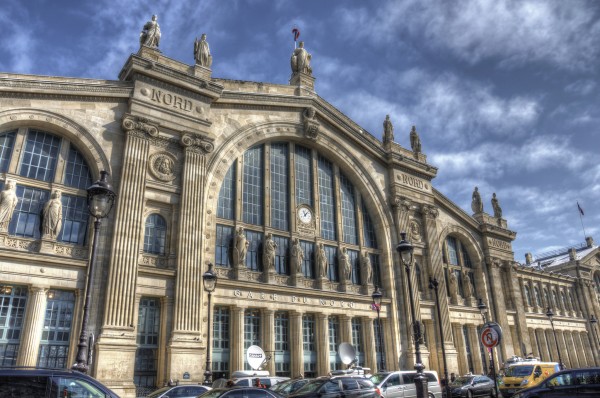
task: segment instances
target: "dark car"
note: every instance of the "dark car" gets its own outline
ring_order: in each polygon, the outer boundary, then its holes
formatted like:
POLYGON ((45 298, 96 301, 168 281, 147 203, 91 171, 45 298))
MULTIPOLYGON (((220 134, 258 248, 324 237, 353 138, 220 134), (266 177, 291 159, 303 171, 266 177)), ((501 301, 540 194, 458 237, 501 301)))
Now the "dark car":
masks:
POLYGON ((469 398, 476 397, 495 397, 496 392, 493 380, 486 376, 460 376, 450 383, 452 397, 465 397, 469 398))
POLYGON ((556 397, 600 397, 600 367, 593 368, 571 369, 558 372, 550 376, 538 385, 534 387, 520 391, 511 398, 533 398, 556 397))
POLYGON ((283 396, 271 390, 265 388, 251 387, 245 387, 235 386, 231 388, 216 388, 209 391, 199 396, 203 398, 283 398, 283 396))
POLYGON ((284 396, 287 396, 294 393, 306 384, 313 379, 307 378, 309 379, 302 378, 298 379, 294 379, 281 382, 271 387, 270 389, 284 396))
POLYGON ((198 385, 180 385, 178 386, 170 386, 164 387, 149 394, 146 398, 194 398, 212 389, 206 386, 198 385))
POLYGON ((370 380, 363 377, 349 376, 335 376, 331 377, 322 377, 311 381, 294 393, 288 396, 288 398, 380 398, 381 396, 378 389, 370 380))
POLYGON ((95 379, 82 373, 74 371, 62 369, 62 370, 23 368, 8 368, 6 369, 0 369, 0 397, 60 398, 65 397, 110 398, 120 398, 116 394, 101 383, 95 379))

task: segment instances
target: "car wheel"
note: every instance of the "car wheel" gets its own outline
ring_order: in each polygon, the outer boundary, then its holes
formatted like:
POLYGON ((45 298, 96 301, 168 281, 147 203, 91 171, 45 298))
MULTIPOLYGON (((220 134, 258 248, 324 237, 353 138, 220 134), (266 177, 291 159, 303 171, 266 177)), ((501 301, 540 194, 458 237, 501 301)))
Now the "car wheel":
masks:
POLYGON ((473 394, 471 390, 468 390, 467 393, 467 398, 473 398, 473 394))
POLYGON ((435 398, 435 397, 432 393, 428 393, 428 398, 435 398))

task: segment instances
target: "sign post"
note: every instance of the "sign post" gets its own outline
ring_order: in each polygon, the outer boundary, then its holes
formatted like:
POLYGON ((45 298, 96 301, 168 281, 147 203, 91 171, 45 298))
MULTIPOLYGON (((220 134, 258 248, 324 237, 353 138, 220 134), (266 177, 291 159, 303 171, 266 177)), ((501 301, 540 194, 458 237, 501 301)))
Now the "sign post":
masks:
POLYGON ((494 381, 495 396, 498 397, 499 395, 495 365, 494 349, 500 342, 502 338, 502 329, 497 323, 493 322, 488 322, 483 325, 483 328, 481 334, 481 341, 483 345, 487 348, 490 353, 490 369, 492 373, 493 383, 494 381))

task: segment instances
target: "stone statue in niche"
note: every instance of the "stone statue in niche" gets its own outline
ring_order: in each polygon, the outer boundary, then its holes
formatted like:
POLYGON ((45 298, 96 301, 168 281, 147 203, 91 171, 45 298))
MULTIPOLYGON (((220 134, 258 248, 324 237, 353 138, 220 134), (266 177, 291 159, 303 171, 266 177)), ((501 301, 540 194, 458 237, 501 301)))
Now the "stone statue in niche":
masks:
POLYGON ((329 266, 327 256, 324 247, 323 243, 318 244, 317 258, 317 262, 320 273, 320 277, 325 278, 327 278, 329 273, 329 266))
POLYGON ((157 16, 153 14, 151 21, 148 21, 144 26, 140 35, 140 45, 146 46, 154 48, 158 48, 161 36, 161 33, 159 25, 157 21, 157 16))
POLYGON ((194 43, 194 57, 196 64, 208 68, 210 68, 212 64, 212 56, 211 56, 208 42, 206 40, 206 34, 203 33, 200 40, 196 39, 194 43))
POLYGON ((373 280, 373 272, 371 260, 368 252, 364 252, 364 254, 361 259, 362 273, 363 277, 367 279, 365 280, 366 284, 372 284, 373 280))
POLYGON ((478 187, 475 187, 472 196, 472 202, 471 204, 472 210, 475 214, 483 212, 483 205, 480 194, 478 191, 478 187))
POLYGON ((275 270, 275 260, 277 244, 273 239, 272 234, 268 232, 266 239, 264 243, 263 256, 263 266, 268 270, 275 270))
POLYGON ((0 232, 7 232, 9 224, 12 218, 13 213, 18 203, 18 199, 16 193, 16 183, 11 180, 6 180, 6 183, 4 189, 0 195, 0 232))
POLYGON ((298 238, 295 238, 292 247, 291 251, 292 265, 292 269, 297 273, 302 273, 302 269, 304 257, 304 252, 301 246, 298 238))
POLYGON ((416 130, 416 126, 412 126, 412 128, 410 134, 410 139, 411 149, 416 153, 420 153, 421 151, 421 142, 418 134, 416 130))
POLYGON ((471 279, 468 272, 464 272, 462 275, 462 279, 464 298, 468 298, 473 296, 473 287, 471 279))
POLYGON ((61 192, 57 190, 54 190, 51 195, 51 199, 44 205, 42 221, 42 236, 45 238, 56 239, 62 227, 62 209, 61 192))
POLYGON ((388 114, 385 119, 383 123, 384 132, 383 139, 384 144, 389 142, 393 142, 394 140, 394 134, 393 132, 394 128, 392 123, 390 119, 390 115, 388 114))
POLYGON ((339 253, 339 260, 341 265, 342 265, 344 272, 345 280, 349 280, 351 279, 352 271, 352 267, 349 255, 348 256, 347 250, 346 248, 342 248, 339 253))
POLYGON ((498 200, 496 196, 496 193, 493 193, 493 198, 492 196, 491 202, 494 213, 494 217, 498 218, 502 218, 502 209, 499 204, 498 200))
POLYGON ((295 49, 291 57, 291 68, 293 74, 298 73, 304 73, 312 76, 312 69, 310 64, 311 56, 304 47, 304 42, 300 40, 298 48, 295 49))
POLYGON ((457 278, 454 271, 450 270, 449 273, 449 286, 450 296, 452 299, 456 299, 458 292, 458 283, 457 278))
POLYGON ((243 227, 239 227, 236 234, 234 241, 234 254, 233 258, 234 262, 234 266, 239 267, 244 267, 245 265, 246 257, 249 244, 245 235, 243 227))

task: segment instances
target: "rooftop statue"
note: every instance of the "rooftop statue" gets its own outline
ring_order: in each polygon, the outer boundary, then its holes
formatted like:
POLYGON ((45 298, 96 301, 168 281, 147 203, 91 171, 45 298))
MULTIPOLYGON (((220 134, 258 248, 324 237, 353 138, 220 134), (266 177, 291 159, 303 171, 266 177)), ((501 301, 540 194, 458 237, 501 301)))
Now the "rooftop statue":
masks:
POLYGON ((206 34, 203 33, 200 40, 196 39, 194 43, 194 58, 197 64, 206 68, 210 68, 212 64, 212 56, 211 56, 208 42, 206 40, 206 34))
POLYGON ((478 187, 475 187, 472 196, 472 201, 471 205, 473 213, 479 213, 483 212, 483 204, 481 200, 481 197, 478 191, 478 187))
POLYGON ((421 144, 420 139, 415 126, 412 126, 412 128, 410 134, 410 142, 412 150, 416 153, 420 153, 421 151, 421 144))
POLYGON ((304 73, 312 76, 312 69, 310 65, 311 56, 304 47, 304 43, 302 40, 299 44, 298 48, 295 49, 291 57, 291 65, 292 73, 304 73))
POLYGON ((493 198, 492 196, 491 202, 494 213, 494 217, 498 218, 502 218, 502 209, 499 204, 498 200, 495 193, 493 193, 493 198))
POLYGON ((157 16, 153 14, 152 20, 147 22, 144 26, 140 35, 140 45, 149 47, 158 48, 161 36, 160 28, 157 20, 157 16))
POLYGON ((384 133, 383 137, 383 141, 384 143, 393 142, 394 140, 394 136, 393 132, 394 128, 392 122, 391 122, 389 114, 387 114, 385 119, 383 123, 384 133))

